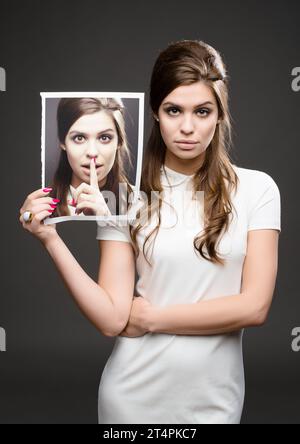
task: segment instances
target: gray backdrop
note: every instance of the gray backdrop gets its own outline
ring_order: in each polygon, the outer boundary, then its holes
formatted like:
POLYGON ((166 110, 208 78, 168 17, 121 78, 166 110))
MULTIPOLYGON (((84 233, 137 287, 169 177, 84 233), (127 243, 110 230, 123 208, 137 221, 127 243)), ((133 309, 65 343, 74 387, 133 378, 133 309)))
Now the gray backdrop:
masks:
MULTIPOLYGON (((24 231, 19 222, 19 209, 26 195, 40 186, 40 91, 113 91, 117 90, 145 92, 147 104, 151 70, 158 53, 171 42, 185 38, 202 39, 219 49, 229 67, 231 112, 234 120, 234 147, 231 158, 240 166, 264 171, 271 175, 279 186, 282 202, 282 232, 280 236, 279 269, 274 301, 267 324, 261 328, 249 329, 244 334, 244 350, 246 377, 246 395, 242 423, 300 423, 300 354, 291 350, 291 330, 300 324, 299 273, 298 269, 299 227, 298 185, 299 171, 299 127, 300 93, 291 89, 292 69, 300 65, 299 1, 221 1, 207 2, 188 0, 181 3, 168 0, 147 2, 135 1, 32 1, 21 2, 2 0, 0 8, 0 65, 7 70, 7 91, 0 94, 2 218, 0 326, 5 328, 7 336, 7 351, 0 353, 0 423, 97 423, 97 394, 100 377, 115 339, 103 337, 81 314, 66 290, 50 258, 36 239, 24 231)), ((99 259, 95 224, 69 223, 58 224, 58 231, 86 272, 96 280, 99 259)), ((149 132, 151 118, 148 104, 146 110, 146 140, 149 132)))

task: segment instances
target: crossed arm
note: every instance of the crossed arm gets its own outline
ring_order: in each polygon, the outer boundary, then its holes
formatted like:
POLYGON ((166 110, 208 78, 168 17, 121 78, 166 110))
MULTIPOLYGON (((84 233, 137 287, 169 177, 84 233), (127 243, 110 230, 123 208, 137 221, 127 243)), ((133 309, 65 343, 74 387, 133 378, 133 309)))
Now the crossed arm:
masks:
POLYGON ((237 330, 249 326, 262 325, 265 321, 271 305, 276 280, 278 253, 278 231, 272 229, 248 231, 248 239, 247 252, 243 268, 241 292, 240 294, 204 301, 192 304, 180 304, 163 307, 152 305, 145 299, 140 297, 132 299, 134 288, 134 276, 135 264, 131 246, 128 242, 108 241, 102 241, 101 255, 103 258, 97 283, 85 273, 60 237, 55 238, 45 246, 53 260, 66 286, 84 315, 91 321, 100 332, 107 336, 132 336, 141 336, 147 332, 177 334, 205 335, 220 334, 237 330))
POLYGON ((247 252, 243 267, 241 292, 237 294, 199 302, 192 304, 179 304, 163 307, 151 306, 146 310, 141 310, 139 317, 137 312, 129 322, 140 323, 143 329, 152 333, 160 333, 194 335, 207 335, 227 333, 251 326, 259 326, 265 323, 272 301, 276 281, 278 258, 278 245, 279 231, 274 229, 248 231, 247 252))

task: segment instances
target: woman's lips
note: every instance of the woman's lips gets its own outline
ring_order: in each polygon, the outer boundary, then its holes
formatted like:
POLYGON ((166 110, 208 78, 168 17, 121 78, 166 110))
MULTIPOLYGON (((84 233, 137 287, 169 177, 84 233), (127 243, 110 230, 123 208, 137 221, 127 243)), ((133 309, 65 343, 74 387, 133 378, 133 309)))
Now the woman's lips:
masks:
MULTIPOLYGON (((84 166, 82 166, 82 168, 86 173, 90 173, 90 167, 84 166)), ((99 171, 103 166, 104 165, 100 165, 96 167, 96 171, 99 171)))
POLYGON ((180 148, 186 150, 190 150, 194 148, 197 144, 198 143, 194 143, 180 142, 176 142, 176 143, 179 147, 180 148))

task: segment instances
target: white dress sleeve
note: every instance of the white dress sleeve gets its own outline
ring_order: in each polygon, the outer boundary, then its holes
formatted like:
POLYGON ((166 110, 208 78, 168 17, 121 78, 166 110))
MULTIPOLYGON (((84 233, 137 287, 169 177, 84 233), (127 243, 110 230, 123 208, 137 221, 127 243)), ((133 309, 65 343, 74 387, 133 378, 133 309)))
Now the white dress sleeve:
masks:
POLYGON ((252 183, 250 194, 251 194, 250 203, 248 210, 248 230, 267 229, 277 229, 281 233, 281 201, 279 188, 271 176, 264 172, 260 172, 252 183))
POLYGON ((114 221, 109 221, 108 220, 107 225, 104 226, 99 223, 97 223, 97 232, 96 239, 101 240, 113 240, 127 242, 132 243, 132 242, 129 231, 129 226, 127 222, 124 226, 124 221, 122 224, 114 221))
MULTIPOLYGON (((133 244, 130 234, 129 229, 129 221, 119 221, 111 220, 104 223, 100 221, 97 222, 97 231, 96 240, 113 240, 127 242, 133 244)), ((133 203, 133 209, 132 207, 133 215, 137 211, 143 202, 138 200, 133 203)), ((135 186, 131 184, 132 189, 135 190, 135 186)), ((131 210, 129 210, 130 215, 131 210)))

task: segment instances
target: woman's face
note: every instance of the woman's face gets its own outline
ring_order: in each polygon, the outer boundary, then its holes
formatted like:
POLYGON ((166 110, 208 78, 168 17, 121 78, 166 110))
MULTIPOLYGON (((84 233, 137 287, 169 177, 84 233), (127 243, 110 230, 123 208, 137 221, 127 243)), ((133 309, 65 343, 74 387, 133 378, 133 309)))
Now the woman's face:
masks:
POLYGON ((118 145, 118 136, 113 119, 105 110, 85 115, 79 118, 70 128, 65 139, 65 144, 60 145, 66 152, 68 160, 73 172, 71 184, 75 188, 83 182, 89 183, 90 177, 90 173, 89 166, 91 158, 95 158, 96 162, 98 179, 99 186, 101 187, 105 184, 107 176, 111 169, 114 163, 118 145))
POLYGON ((213 138, 218 120, 218 106, 214 95, 210 88, 204 83, 200 81, 189 85, 183 85, 173 90, 162 102, 158 111, 159 124, 162 137, 167 148, 165 162, 167 166, 185 174, 192 174, 200 167, 204 160, 206 150, 213 138), (192 143, 180 143, 184 141, 192 143))

